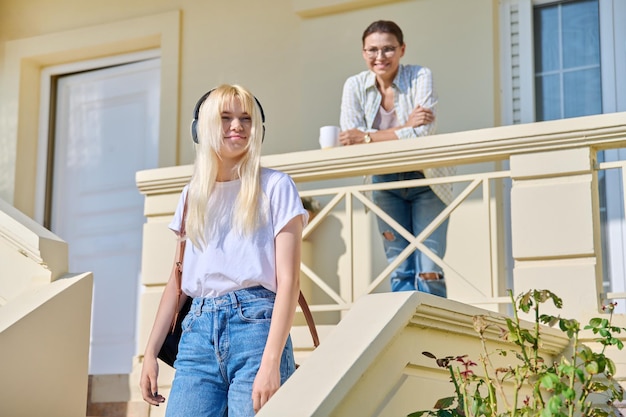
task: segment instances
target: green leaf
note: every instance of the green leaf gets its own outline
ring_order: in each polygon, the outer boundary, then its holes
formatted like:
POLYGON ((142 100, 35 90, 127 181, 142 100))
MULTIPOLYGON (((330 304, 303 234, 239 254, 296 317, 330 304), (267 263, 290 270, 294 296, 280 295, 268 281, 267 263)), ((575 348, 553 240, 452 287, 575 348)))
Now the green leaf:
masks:
POLYGON ((431 411, 417 411, 419 412, 414 412, 407 415, 407 417, 420 417, 425 414, 428 413, 429 416, 430 412, 431 411))
POLYGON ((548 373, 543 375, 540 379, 540 383, 541 387, 549 390, 553 390, 559 382, 559 379, 557 375, 550 373, 548 373))
POLYGON ((585 364, 585 369, 589 374, 593 375, 598 374, 599 370, 599 365, 596 361, 592 361, 585 364))
POLYGON ((441 398, 435 403, 434 408, 437 409, 443 409, 448 408, 453 404, 456 397, 443 397, 445 398, 441 398))
POLYGON ((586 326, 585 329, 587 329, 590 327, 598 327, 600 324, 602 319, 597 317, 590 319, 589 324, 589 326, 586 326))
POLYGON ((545 314, 541 314, 539 317, 539 321, 550 326, 552 326, 557 322, 559 321, 559 318, 555 316, 545 314))
POLYGON ((585 379, 585 375, 583 370, 581 369, 576 369, 575 372, 575 374, 578 379, 581 383, 583 383, 585 379))
POLYGON ((594 381, 589 385, 591 392, 594 392, 599 393, 607 391, 609 388, 609 386, 598 381, 594 381))
POLYGON ((529 343, 534 345, 536 342, 536 338, 527 330, 523 330, 520 332, 523 339, 529 343))
POLYGON ((580 357, 584 360, 591 360, 594 356, 594 352, 588 346, 584 345, 582 345, 579 349, 578 353, 580 357))
POLYGON ((529 311, 532 305, 531 297, 531 293, 530 291, 526 293, 519 296, 518 306, 520 310, 526 313, 529 311))
POLYGON ((616 373, 616 366, 613 360, 609 358, 605 358, 606 362, 606 366, 607 372, 611 375, 615 375, 616 373))
POLYGON ((559 411, 562 405, 562 401, 560 397, 558 396, 554 396, 549 399, 548 404, 548 409, 549 409, 551 413, 555 414, 559 413, 559 411))
POLYGON ((561 364, 559 367, 559 371, 563 374, 569 376, 567 377, 571 377, 574 373, 576 370, 576 368, 575 367, 571 365, 561 364))

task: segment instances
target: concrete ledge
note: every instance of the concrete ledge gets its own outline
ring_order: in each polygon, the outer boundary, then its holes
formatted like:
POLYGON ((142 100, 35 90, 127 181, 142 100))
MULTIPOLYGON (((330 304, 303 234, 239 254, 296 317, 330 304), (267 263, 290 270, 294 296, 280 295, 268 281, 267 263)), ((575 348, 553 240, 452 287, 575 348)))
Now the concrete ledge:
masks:
MULTIPOLYGON (((53 281, 66 272, 68 267, 67 244, 57 236, 0 198, 0 238, 11 251, 11 258, 24 258, 40 270, 36 275, 40 277, 47 277, 38 281, 45 282, 53 281)), ((3 277, 7 277, 13 273, 17 274, 21 270, 15 267, 14 259, 4 259, 4 256, 0 256, 3 266, 3 277)), ((14 286, 14 283, 4 282, 1 284, 14 286)))
MULTIPOLYGON (((376 294, 365 296, 358 300, 346 316, 259 413, 257 417, 342 416, 352 415, 369 416, 382 416, 403 415, 433 405, 435 399, 450 395, 449 375, 445 369, 438 368, 432 359, 427 358, 420 353, 427 350, 439 356, 467 354, 478 359, 480 344, 471 323, 474 315, 485 315, 486 320, 503 323, 503 315, 427 294, 414 292, 376 294)), ((560 331, 545 328, 545 358, 563 351, 570 341, 560 331)), ((503 346, 495 330, 486 336, 495 348, 503 346)))
POLYGON ((78 275, 68 275, 50 284, 26 292, 0 309, 0 356, 3 360, 0 375, 0 403, 3 416, 20 417, 44 416, 49 417, 85 417, 87 400, 89 345, 93 277, 90 272, 78 275))

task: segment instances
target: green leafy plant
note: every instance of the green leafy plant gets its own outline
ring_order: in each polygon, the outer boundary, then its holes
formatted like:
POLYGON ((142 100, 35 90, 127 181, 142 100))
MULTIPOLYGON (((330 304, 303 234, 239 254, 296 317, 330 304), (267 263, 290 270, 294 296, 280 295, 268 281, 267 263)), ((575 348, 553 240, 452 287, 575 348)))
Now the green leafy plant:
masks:
POLYGON ((622 341, 614 336, 625 329, 611 325, 615 302, 602 308, 609 313, 607 318, 592 318, 584 329, 592 331, 601 347, 600 352, 595 352, 579 341, 581 327, 578 321, 540 313, 540 305, 549 301, 557 308, 562 308, 562 300, 549 290, 530 290, 514 299, 511 291, 508 292, 513 304, 513 318, 505 318, 505 325, 500 325, 482 316, 474 316, 474 328, 478 334, 483 352, 478 361, 482 369, 482 376, 473 371, 479 365, 466 357, 468 355, 439 357, 429 352, 422 352, 425 356, 434 359, 439 367, 448 369, 455 395, 439 399, 431 409, 411 413, 408 417, 500 416, 525 417, 622 416, 613 403, 623 400, 623 388, 612 378, 616 371, 614 362, 605 354, 606 347, 613 346, 620 350, 624 347, 622 341), (557 325, 571 340, 571 357, 563 356, 553 363, 546 362, 540 355, 542 324, 552 326, 557 325), (512 344, 512 349, 489 351, 485 332, 494 325, 499 332, 500 338, 512 344), (504 367, 495 367, 490 357, 495 354, 505 357, 510 355, 516 359, 516 364, 504 367), (534 327, 523 326, 519 316, 520 312, 534 314, 534 327))

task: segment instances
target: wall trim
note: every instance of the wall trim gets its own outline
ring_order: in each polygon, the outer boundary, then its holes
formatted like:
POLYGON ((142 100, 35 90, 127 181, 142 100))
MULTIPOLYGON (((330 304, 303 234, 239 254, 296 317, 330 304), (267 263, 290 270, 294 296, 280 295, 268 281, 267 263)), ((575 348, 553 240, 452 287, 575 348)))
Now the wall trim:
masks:
POLYGON ((292 0, 293 10, 298 15, 305 18, 317 17, 321 16, 341 13, 369 7, 379 6, 384 4, 395 3, 407 0, 292 0))
POLYGON ((162 60, 159 141, 159 166, 169 166, 178 163, 177 148, 179 104, 180 40, 181 11, 174 11, 111 23, 6 42, 5 55, 4 84, 1 89, 3 107, 1 113, 3 136, 0 140, 0 144, 6 153, 3 157, 8 162, 4 174, 8 180, 0 184, 0 196, 33 218, 35 209, 35 186, 37 167, 37 150, 40 127, 40 97, 42 72, 48 67, 156 49, 160 50, 162 60))

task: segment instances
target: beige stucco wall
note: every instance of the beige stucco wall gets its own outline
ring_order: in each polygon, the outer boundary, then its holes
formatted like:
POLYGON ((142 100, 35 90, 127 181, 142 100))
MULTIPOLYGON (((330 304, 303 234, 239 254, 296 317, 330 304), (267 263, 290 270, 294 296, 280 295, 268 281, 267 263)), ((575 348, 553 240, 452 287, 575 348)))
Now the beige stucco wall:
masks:
POLYGON ((67 273, 68 255, 67 244, 44 228, 0 199, 0 356, 10 360, 4 360, 0 374, 0 396, 2 415, 13 416, 32 416, 81 417, 86 415, 91 307, 93 287, 93 277, 90 272, 67 273), (33 380, 47 388, 40 393, 37 401, 33 401, 32 391, 33 380), (60 374, 64 383, 58 383, 60 374))
MULTIPOLYGON (((146 0, 94 2, 75 0, 2 0, 0 4, 0 196, 29 216, 35 213, 35 183, 37 164, 41 72, 51 66, 157 48, 161 51, 162 65, 159 167, 190 164, 194 157, 188 130, 191 112, 196 101, 205 91, 222 82, 237 82, 249 87, 261 101, 267 116, 264 155, 316 149, 318 130, 321 125, 338 124, 341 90, 346 77, 366 69, 360 53, 362 30, 375 19, 394 19, 404 30, 407 49, 403 62, 425 65, 433 70, 439 97, 438 132, 454 132, 498 125, 497 27, 498 3, 492 0, 324 0, 242 0, 225 2, 184 0, 146 0)), ((463 273, 479 277, 489 273, 489 265, 474 261, 489 250, 486 238, 475 237, 469 254, 464 237, 485 224, 475 213, 481 210, 478 202, 470 201, 454 214, 450 228, 447 261, 454 265, 469 265, 463 273)), ((360 218, 363 234, 362 244, 370 249, 372 260, 361 273, 379 272, 385 263, 371 214, 360 218)), ((170 249, 163 247, 163 264, 141 273, 150 278, 168 269, 171 261, 170 249)), ((167 234, 162 218, 146 225, 146 233, 167 234)), ((461 172, 481 170, 478 166, 462 167, 461 172)), ((332 252, 342 249, 327 247, 332 252)))
POLYGON ((362 30, 373 20, 381 18, 397 20, 405 32, 407 51, 403 62, 425 65, 433 69, 440 98, 439 130, 443 133, 496 125, 497 64, 494 54, 497 36, 493 21, 498 12, 495 2, 481 0, 357 1, 267 1, 203 2, 176 0, 145 0, 86 3, 76 0, 28 0, 5 0, 0 3, 0 133, 0 147, 0 196, 28 214, 33 214, 33 192, 38 114, 38 74, 45 66, 154 47, 167 47, 170 52, 163 60, 164 67, 172 66, 163 81, 162 118, 174 120, 162 123, 162 137, 161 166, 192 163, 193 151, 188 135, 189 116, 197 98, 210 88, 221 82, 236 82, 247 86, 260 98, 266 111, 268 136, 264 152, 272 154, 317 148, 318 126, 338 123, 341 89, 346 77, 365 68, 359 51, 362 30), (178 12, 181 26, 172 28, 172 20, 151 21, 150 17, 178 12), (314 5, 344 6, 349 10, 314 16, 319 10, 314 5), (178 29, 179 34, 162 33, 178 29))
MULTIPOLYGON (((261 100, 267 116, 267 137, 263 154, 270 155, 318 148, 318 130, 321 125, 338 124, 342 85, 347 77, 366 68, 360 53, 362 30, 375 19, 393 19, 403 28, 407 50, 402 62, 425 65, 432 69, 439 96, 438 131, 442 133, 489 127, 498 125, 498 2, 483 0, 352 0, 292 0, 213 2, 174 0, 144 0, 85 3, 78 0, 28 0, 5 0, 0 3, 0 170, 0 196, 30 216, 35 213, 35 182, 37 167, 40 72, 48 66, 159 47, 162 55, 161 108, 159 167, 192 163, 193 151, 188 132, 191 111, 197 99, 207 90, 221 82, 236 82, 248 86, 261 100)), ((493 265, 483 261, 489 250, 489 237, 476 232, 485 229, 487 220, 480 198, 470 198, 451 218, 446 261, 467 276, 487 277, 493 265), (466 243, 466 236, 473 236, 470 251, 466 243)), ((363 244, 371 249, 371 262, 363 265, 363 273, 380 272, 386 263, 372 214, 359 216, 363 244)), ((492 164, 460 167, 460 173, 494 169, 492 164)), ((476 291, 463 283, 451 289, 451 295, 476 291)), ((342 247, 330 248, 331 253, 337 253, 342 247)), ((309 184, 299 184, 305 190, 309 184)))

